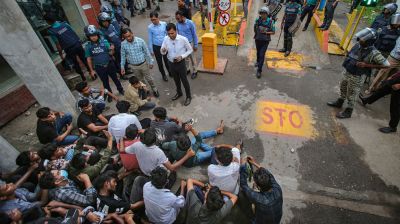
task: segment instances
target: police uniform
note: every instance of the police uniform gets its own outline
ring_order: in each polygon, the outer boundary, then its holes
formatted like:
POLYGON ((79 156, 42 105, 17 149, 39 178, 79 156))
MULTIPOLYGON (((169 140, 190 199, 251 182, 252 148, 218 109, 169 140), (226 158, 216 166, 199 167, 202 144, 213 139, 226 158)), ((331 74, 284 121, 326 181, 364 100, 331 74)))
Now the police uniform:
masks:
POLYGON ((301 5, 297 3, 294 1, 290 1, 290 2, 286 4, 285 10, 284 29, 284 48, 280 51, 282 52, 286 52, 286 54, 291 52, 293 42, 292 39, 292 33, 289 32, 289 28, 295 23, 297 16, 301 14, 301 5))
POLYGON ((99 37, 98 41, 96 42, 89 41, 86 46, 86 50, 85 55, 88 59, 90 57, 92 60, 93 67, 100 78, 103 84, 104 88, 111 92, 112 92, 109 82, 109 77, 111 77, 119 92, 123 95, 124 91, 122 86, 116 75, 117 70, 113 61, 109 53, 110 45, 108 41, 103 38, 99 37))
POLYGON ((115 28, 112 24, 108 24, 110 25, 106 28, 104 27, 100 27, 99 30, 101 31, 101 35, 103 35, 106 40, 107 40, 114 45, 115 48, 114 51, 115 62, 118 69, 120 66, 121 56, 120 51, 121 53, 121 39, 119 35, 116 33, 118 33, 115 28))
POLYGON ((371 74, 371 68, 364 68, 356 66, 357 62, 363 62, 368 64, 389 65, 387 61, 384 57, 373 45, 368 47, 363 48, 358 42, 350 51, 343 62, 343 66, 345 69, 342 74, 343 74, 342 80, 340 82, 340 96, 338 100, 333 102, 328 102, 328 105, 331 106, 340 108, 342 105, 345 99, 347 99, 347 108, 341 112, 336 115, 339 118, 347 118, 351 117, 352 112, 355 102, 356 98, 359 94, 366 77, 371 74))
POLYGON ((81 77, 84 82, 86 79, 78 61, 76 56, 78 56, 88 69, 87 63, 85 59, 85 54, 80 39, 76 33, 72 29, 68 23, 56 21, 51 26, 48 31, 54 42, 58 43, 65 52, 66 54, 66 58, 72 61, 74 65, 75 70, 81 77))
POLYGON ((328 30, 333 20, 335 8, 336 8, 337 4, 334 5, 334 2, 335 4, 336 0, 327 0, 325 7, 324 18, 323 23, 319 28, 323 29, 324 30, 328 30))
POLYGON ((398 29, 393 29, 388 26, 385 26, 379 34, 379 36, 375 44, 375 47, 386 57, 388 56, 394 47, 395 47, 397 38, 400 36, 400 30, 398 29))
POLYGON ((100 10, 101 12, 105 12, 109 14, 111 18, 111 23, 114 27, 117 32, 118 37, 121 33, 121 27, 119 23, 115 17, 114 11, 111 6, 103 5, 100 10))
POLYGON ((381 14, 380 14, 376 17, 371 25, 371 29, 372 28, 376 30, 379 30, 377 29, 382 28, 389 25, 390 21, 390 16, 386 17, 383 13, 381 14))
POLYGON ((267 50, 269 43, 271 39, 270 34, 265 34, 265 32, 274 32, 275 30, 275 21, 269 17, 267 17, 264 21, 260 16, 255 22, 254 27, 254 31, 255 35, 254 36, 257 52, 257 70, 260 74, 262 72, 262 68, 264 64, 265 58, 265 54, 267 50))

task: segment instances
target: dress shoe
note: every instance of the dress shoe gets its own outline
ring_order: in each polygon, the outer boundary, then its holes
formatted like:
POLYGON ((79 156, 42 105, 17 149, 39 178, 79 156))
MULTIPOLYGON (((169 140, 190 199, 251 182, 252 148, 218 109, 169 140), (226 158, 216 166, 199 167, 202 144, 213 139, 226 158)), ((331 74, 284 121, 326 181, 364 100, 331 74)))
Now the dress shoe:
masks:
POLYGON ((129 80, 129 78, 124 75, 125 76, 120 76, 120 79, 123 80, 129 80))
POLYGON ((303 28, 302 31, 306 31, 307 29, 308 28, 303 28))
POLYGON ((333 107, 337 108, 341 108, 344 102, 344 100, 340 98, 335 101, 331 101, 327 103, 327 105, 333 107))
POLYGON ((363 96, 360 94, 359 93, 359 98, 361 101, 363 106, 365 106, 367 103, 367 98, 363 96))
POLYGON ((191 76, 191 79, 195 79, 197 76, 197 72, 193 72, 191 76))
POLYGON ((396 128, 388 127, 382 127, 384 128, 379 128, 378 130, 383 133, 392 133, 397 131, 397 129, 396 128))
POLYGON ((160 95, 158 90, 154 91, 153 90, 153 95, 158 98, 160 95))
POLYGON ((336 115, 337 118, 341 119, 350 118, 352 114, 353 109, 351 108, 346 108, 345 110, 340 112, 337 114, 336 115))
POLYGON ((166 82, 168 81, 168 79, 166 75, 165 75, 161 77, 163 78, 162 79, 166 82))
POLYGON ((288 57, 289 56, 291 52, 290 51, 286 51, 284 55, 284 57, 288 57))
POLYGON ((186 98, 185 103, 184 101, 184 106, 188 106, 191 102, 191 98, 186 98))
POLYGON ((182 94, 178 94, 178 93, 171 99, 174 101, 178 99, 182 96, 182 94))
POLYGON ((256 76, 258 79, 261 78, 261 72, 259 71, 257 71, 256 76))
POLYGON ((286 49, 284 48, 282 49, 280 49, 279 52, 284 53, 286 52, 286 49))

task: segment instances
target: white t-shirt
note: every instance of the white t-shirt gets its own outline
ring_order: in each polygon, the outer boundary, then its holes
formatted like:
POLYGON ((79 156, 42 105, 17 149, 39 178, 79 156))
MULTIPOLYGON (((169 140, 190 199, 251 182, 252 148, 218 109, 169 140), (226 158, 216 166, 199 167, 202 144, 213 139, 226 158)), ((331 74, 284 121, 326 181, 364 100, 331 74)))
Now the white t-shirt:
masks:
POLYGON ((135 124, 139 130, 143 129, 138 119, 135 115, 131 114, 124 113, 120 113, 111 117, 111 118, 108 125, 108 130, 116 140, 119 143, 119 139, 125 136, 125 131, 127 127, 131 124, 135 124))
POLYGON ((130 146, 125 149, 126 153, 133 154, 135 154, 137 158, 139 165, 140 169, 145 175, 150 176, 151 171, 157 167, 159 166, 163 166, 164 163, 168 162, 168 158, 166 157, 164 153, 158 146, 154 145, 149 147, 145 146, 142 142, 136 142, 130 146))
POLYGON ((227 166, 217 165, 212 164, 208 166, 208 173, 209 181, 212 186, 216 186, 220 188, 222 190, 230 192, 234 194, 238 194, 239 190, 239 186, 238 181, 239 181, 240 158, 240 150, 237 148, 232 148, 232 153, 234 158, 238 158, 237 159, 239 162, 231 162, 231 164, 227 166))

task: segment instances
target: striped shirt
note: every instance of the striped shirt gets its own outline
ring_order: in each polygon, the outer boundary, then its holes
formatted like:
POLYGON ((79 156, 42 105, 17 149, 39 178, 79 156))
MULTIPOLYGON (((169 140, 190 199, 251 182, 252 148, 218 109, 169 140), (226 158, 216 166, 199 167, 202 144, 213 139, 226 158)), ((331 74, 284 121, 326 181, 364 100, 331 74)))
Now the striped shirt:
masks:
POLYGON ((151 56, 144 40, 138 37, 134 37, 133 41, 131 42, 126 41, 128 40, 124 40, 121 45, 121 68, 125 68, 125 64, 126 60, 129 64, 131 64, 135 65, 140 64, 146 61, 150 64, 152 65, 153 64, 153 60, 151 56))

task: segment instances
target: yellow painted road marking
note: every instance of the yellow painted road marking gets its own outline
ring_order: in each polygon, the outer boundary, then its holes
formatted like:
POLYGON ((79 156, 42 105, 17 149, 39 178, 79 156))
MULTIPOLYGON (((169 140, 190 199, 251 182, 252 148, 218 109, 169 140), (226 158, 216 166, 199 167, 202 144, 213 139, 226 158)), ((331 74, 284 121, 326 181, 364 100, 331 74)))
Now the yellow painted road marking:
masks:
MULTIPOLYGON (((265 63, 267 64, 268 68, 280 69, 284 70, 297 71, 303 71, 303 67, 301 65, 303 61, 304 55, 293 52, 287 57, 284 57, 284 53, 272 50, 268 50, 266 53, 266 58, 265 63)), ((252 48, 249 52, 248 59, 249 65, 253 65, 256 61, 256 49, 252 48)))
POLYGON ((314 133, 314 129, 312 124, 311 111, 309 107, 305 105, 289 104, 282 103, 269 101, 259 101, 257 104, 256 120, 255 122, 257 131, 267 132, 277 134, 296 136, 308 138, 312 137, 314 133))

